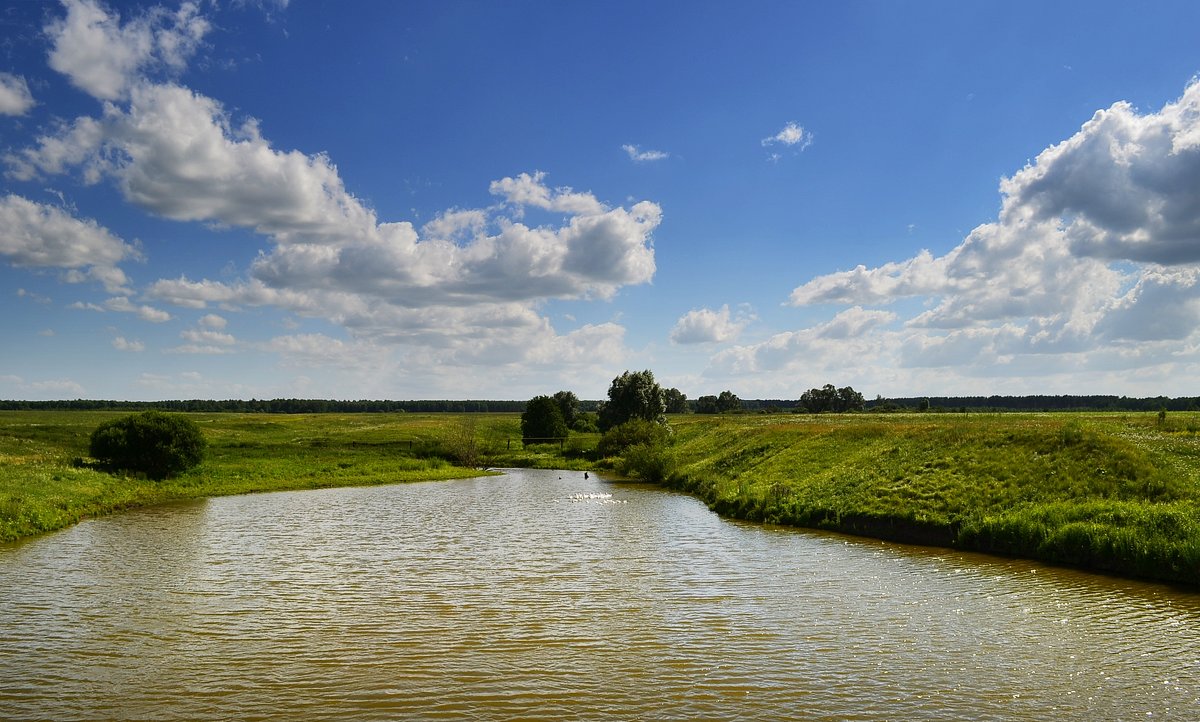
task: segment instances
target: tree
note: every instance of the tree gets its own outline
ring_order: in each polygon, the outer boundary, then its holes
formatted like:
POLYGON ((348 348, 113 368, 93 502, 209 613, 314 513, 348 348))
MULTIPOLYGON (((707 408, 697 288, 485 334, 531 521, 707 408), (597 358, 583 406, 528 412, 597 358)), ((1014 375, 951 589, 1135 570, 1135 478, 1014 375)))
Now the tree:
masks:
POLYGON ((671 388, 664 391, 664 400, 666 407, 666 413, 671 414, 678 414, 687 413, 691 410, 688 404, 686 395, 676 388, 671 388))
POLYGON ((742 410, 742 405, 741 400, 729 390, 724 390, 718 396, 716 402, 718 413, 722 413, 742 410))
POLYGON ((206 446, 205 440, 198 426, 192 421, 177 415, 169 415, 154 410, 107 421, 94 430, 90 438, 89 452, 92 457, 113 469, 145 474, 150 479, 161 480, 184 471, 201 463, 206 446))
POLYGON ((574 428, 579 412, 579 400, 573 392, 569 391, 560 391, 554 394, 553 398, 558 405, 562 416, 565 423, 568 428, 574 428))
POLYGON ((666 407, 663 390, 655 380, 653 374, 650 370, 635 372, 626 371, 620 376, 614 379, 608 391, 609 400, 599 408, 599 428, 604 431, 632 419, 638 418, 655 423, 665 423, 665 415, 666 407))
POLYGON ((714 395, 707 395, 699 397, 696 401, 696 413, 705 414, 715 414, 719 412, 718 397, 714 395))
POLYGON ((855 390, 851 387, 847 386, 838 390, 838 412, 860 411, 864 409, 865 405, 865 401, 863 395, 855 390))
POLYGON ((555 399, 549 396, 542 395, 533 398, 527 404, 526 409, 521 418, 522 437, 525 444, 562 438, 568 436, 568 427, 563 419, 561 409, 555 399))
POLYGON ((805 412, 813 414, 831 412, 841 413, 862 410, 865 404, 862 394, 848 386, 838 390, 833 384, 826 384, 820 389, 814 388, 807 391, 800 398, 800 406, 805 412))

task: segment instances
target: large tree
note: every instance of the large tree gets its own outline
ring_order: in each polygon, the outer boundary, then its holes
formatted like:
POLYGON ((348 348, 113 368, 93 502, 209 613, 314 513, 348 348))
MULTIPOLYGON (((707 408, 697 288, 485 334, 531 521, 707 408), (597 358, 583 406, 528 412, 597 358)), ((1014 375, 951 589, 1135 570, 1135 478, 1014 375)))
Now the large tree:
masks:
POLYGON ((563 418, 558 402, 550 396, 541 395, 533 398, 527 404, 526 409, 521 418, 522 437, 525 444, 539 442, 544 442, 568 436, 568 428, 563 418))
POLYGON ((599 408, 599 428, 604 431, 635 418, 656 423, 665 423, 666 404, 663 390, 655 380, 653 374, 649 369, 637 372, 625 371, 622 375, 614 379, 608 391, 609 400, 599 408))
POLYGON ((564 390, 554 394, 553 398, 559 406, 564 421, 568 428, 574 428, 579 412, 579 400, 573 392, 564 390))
POLYGON ((740 399, 729 390, 725 390, 718 395, 717 402, 718 413, 724 413, 742 410, 742 403, 740 399))
POLYGON ((849 386, 838 389, 831 384, 826 384, 820 389, 814 388, 804 392, 800 399, 800 407, 807 413, 845 412, 862 410, 864 406, 863 395, 849 386))
POLYGON ((688 413, 690 410, 686 395, 676 388, 669 388, 664 391, 664 399, 667 413, 676 414, 688 413))

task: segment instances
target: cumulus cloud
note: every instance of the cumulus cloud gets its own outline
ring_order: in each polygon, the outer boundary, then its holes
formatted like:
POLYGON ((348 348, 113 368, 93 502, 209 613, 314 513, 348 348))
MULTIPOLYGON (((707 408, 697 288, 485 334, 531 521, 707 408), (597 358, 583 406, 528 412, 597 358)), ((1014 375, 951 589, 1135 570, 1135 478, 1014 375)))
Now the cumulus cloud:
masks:
POLYGON ((878 357, 874 352, 882 341, 890 344, 895 332, 888 328, 898 318, 896 314, 886 311, 864 309, 856 306, 839 313, 831 320, 803 330, 779 333, 760 343, 731 347, 714 356, 711 371, 731 375, 802 371, 805 375, 824 369, 842 375, 847 369, 874 362, 866 359, 878 357))
POLYGON ((691 310, 679 319, 669 335, 672 343, 684 345, 690 344, 721 343, 731 341, 737 337, 753 317, 742 313, 734 318, 727 304, 716 310, 704 308, 691 310))
POLYGON ((121 336, 113 338, 112 347, 120 351, 131 352, 140 352, 144 351, 145 347, 143 342, 136 340, 129 340, 121 336))
POLYGON ((82 175, 87 183, 95 183, 99 181, 104 170, 107 159, 99 152, 105 136, 105 125, 97 119, 81 117, 69 124, 60 122, 50 131, 38 137, 36 146, 8 153, 4 156, 7 177, 23 181, 33 180, 43 174, 59 174, 74 166, 83 166, 82 175))
POLYGON ((621 146, 631 160, 637 163, 651 162, 663 160, 669 158, 669 153, 658 150, 642 150, 636 145, 626 144, 621 146))
POLYGON ((180 332, 180 336, 186 343, 166 349, 169 353, 190 354, 222 354, 233 353, 237 340, 233 335, 226 333, 222 330, 226 324, 226 320, 222 317, 215 314, 208 314, 198 319, 197 328, 187 329, 180 332))
POLYGON ((546 185, 544 172, 524 173, 492 182, 489 191, 503 199, 502 206, 487 210, 453 210, 424 225, 420 233, 408 222, 379 223, 371 210, 349 193, 328 157, 274 150, 251 122, 236 127, 217 102, 173 85, 140 85, 132 91, 128 112, 111 107, 101 120, 78 120, 56 136, 42 137, 38 146, 9 156, 10 174, 59 173, 72 163, 113 178, 130 201, 149 211, 177 220, 211 222, 254 229, 276 245, 254 263, 253 277, 273 290, 338 291, 373 294, 398 304, 469 303, 565 297, 609 297, 622 285, 647 282, 655 271, 651 234, 661 221, 661 208, 646 200, 627 208, 606 206, 591 194, 546 185), (520 221, 526 206, 567 216, 560 226, 531 226, 520 221))
POLYGON ((792 306, 829 304, 904 305, 903 327, 878 340, 877 353, 906 368, 952 368, 967 373, 1003 375, 1012 368, 1027 373, 1101 373, 1113 366, 1174 364, 1200 346, 1200 99, 1200 82, 1192 81, 1181 96, 1156 112, 1140 113, 1123 101, 1098 112, 1068 139, 1047 148, 1022 169, 1000 183, 1002 202, 997 220, 974 228, 959 245, 940 257, 923 250, 910 259, 818 276, 797 287, 790 296, 792 306))
POLYGON ((54 43, 49 58, 50 67, 67 76, 72 84, 100 100, 121 100, 144 74, 162 71, 177 73, 182 70, 211 27, 194 2, 183 2, 175 12, 156 6, 122 24, 120 15, 94 0, 62 0, 67 16, 52 20, 44 30, 54 43))
MULTIPOLYGON (((104 305, 105 309, 121 313, 132 313, 142 320, 154 323, 161 323, 169 320, 173 317, 167 312, 148 305, 136 305, 126 296, 117 296, 107 300, 104 305)), ((93 304, 87 304, 91 308, 96 308, 93 304)))
POLYGON ((138 258, 137 250, 94 221, 77 219, 58 207, 34 202, 20 196, 10 194, 0 199, 0 254, 16 266, 69 269, 65 280, 72 282, 91 280, 99 281, 112 293, 126 286, 127 278, 116 264, 128 258, 138 258))
POLYGON ((1042 152, 1033 163, 1002 183, 1007 206, 1060 224, 1073 254, 1107 260, 1130 260, 1168 265, 1200 263, 1200 129, 1200 80, 1187 87, 1182 97, 1156 113, 1140 114, 1125 101, 1096 113, 1073 137, 1042 152))
POLYGON ((200 318, 198 322, 199 326, 203 328, 215 330, 223 330, 227 325, 227 320, 223 317, 216 314, 207 314, 200 318))
POLYGON ((538 171, 532 174, 522 173, 514 178, 508 177, 492 182, 489 189, 492 194, 503 197, 506 203, 516 206, 531 206, 546 210, 577 215, 596 215, 604 212, 607 208, 589 193, 576 192, 569 187, 551 189, 544 183, 545 173, 538 171))
MULTIPOLYGON (((266 241, 244 277, 233 279, 160 278, 145 290, 146 299, 193 309, 274 306, 301 317, 325 319, 346 329, 354 341, 420 347, 456 363, 480 359, 531 359, 547 353, 576 357, 572 339, 589 338, 610 358, 617 334, 609 327, 585 327, 560 335, 536 309, 548 299, 608 299, 625 286, 650 282, 656 270, 652 235, 662 220, 662 209, 650 200, 610 206, 589 192, 547 184, 547 174, 536 170, 494 180, 485 188, 495 200, 486 208, 451 208, 420 227, 404 220, 386 221, 351 191, 329 156, 273 147, 254 118, 236 118, 218 101, 183 86, 175 80, 211 28, 195 3, 183 3, 177 12, 157 8, 124 18, 95 0, 64 0, 65 16, 46 25, 53 47, 50 63, 80 89, 105 102, 99 115, 60 122, 44 131, 31 145, 5 155, 8 177, 25 181, 77 171, 85 183, 113 182, 128 203, 165 219, 252 230, 266 241)), ((72 269, 76 280, 101 279, 117 295, 101 305, 80 303, 77 307, 134 313, 149 321, 165 321, 170 315, 154 306, 135 304, 119 285, 114 263, 72 269)), ((184 343, 192 352, 231 348, 209 336, 184 343)), ((211 320, 188 334, 222 334, 224 327, 211 320)))
POLYGON ((279 354, 284 358, 286 365, 302 367, 328 367, 358 369, 379 369, 391 366, 388 349, 369 342, 344 341, 321 334, 298 334, 276 337, 258 347, 279 354))
POLYGON ((191 344, 198 346, 222 348, 232 346, 236 343, 235 337, 229 334, 218 331, 203 329, 189 329, 181 332, 180 336, 191 344))
POLYGON ((20 116, 25 114, 32 108, 35 103, 26 81, 23 77, 0 71, 0 115, 20 116))

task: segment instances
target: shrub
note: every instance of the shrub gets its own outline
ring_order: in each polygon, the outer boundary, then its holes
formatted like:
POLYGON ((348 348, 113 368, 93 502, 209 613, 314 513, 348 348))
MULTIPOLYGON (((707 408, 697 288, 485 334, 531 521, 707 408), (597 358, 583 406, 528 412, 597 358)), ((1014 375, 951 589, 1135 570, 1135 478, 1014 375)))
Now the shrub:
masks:
POLYGON ((663 425, 642 419, 633 419, 612 428, 605 432, 598 445, 598 452, 603 457, 616 456, 622 454, 626 449, 639 444, 645 444, 651 446, 661 446, 665 445, 670 435, 670 429, 663 425))
POLYGON ((90 436, 90 455, 102 463, 114 469, 146 474, 149 479, 160 480, 194 467, 202 461, 206 443, 199 428, 194 422, 177 415, 168 415, 153 410, 112 420, 100 425, 90 436))
POLYGON ((662 483, 670 477, 675 468, 674 459, 665 444, 657 444, 639 443, 627 448, 617 466, 618 471, 625 475, 634 476, 649 482, 662 483))

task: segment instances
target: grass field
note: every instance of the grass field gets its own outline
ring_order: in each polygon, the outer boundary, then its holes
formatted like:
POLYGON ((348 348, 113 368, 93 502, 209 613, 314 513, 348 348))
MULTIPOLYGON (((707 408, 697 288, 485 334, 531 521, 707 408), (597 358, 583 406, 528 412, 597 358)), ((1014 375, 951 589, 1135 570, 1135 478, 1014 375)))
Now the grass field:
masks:
POLYGON ((1196 585, 1200 582, 1200 443, 1194 418, 1170 418, 1161 424, 1156 414, 898 414, 894 415, 685 417, 675 420, 674 473, 669 484, 699 495, 713 508, 730 516, 1027 557, 1075 566, 1196 585))
MULTIPOLYGON (((671 418, 672 442, 665 450, 668 485, 693 493, 721 513, 735 517, 1021 556, 1104 571, 1198 585, 1200 574, 1200 419, 1186 415, 1065 413, 1061 414, 917 414, 680 416, 671 418)), ((0 412, 0 541, 68 526, 84 517, 175 499, 262 491, 444 479, 483 473, 479 467, 611 468, 614 461, 593 459, 598 435, 575 435, 564 444, 521 447, 518 414, 192 414, 210 445, 203 465, 165 483, 113 476, 86 465, 88 435, 100 423, 119 412, 0 412)))
POLYGON ((85 517, 176 499, 290 489, 377 484, 457 478, 485 473, 477 467, 501 465, 544 466, 579 465, 580 444, 595 444, 595 439, 575 438, 561 450, 555 445, 521 448, 518 414, 350 414, 344 415, 188 414, 201 428, 210 448, 202 466, 163 482, 112 475, 89 467, 86 458, 90 433, 103 421, 124 415, 120 412, 32 411, 0 413, 0 542, 68 526, 85 517))

